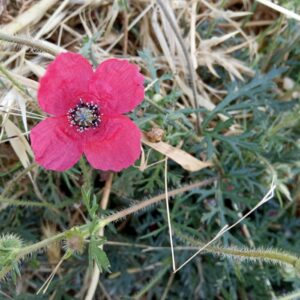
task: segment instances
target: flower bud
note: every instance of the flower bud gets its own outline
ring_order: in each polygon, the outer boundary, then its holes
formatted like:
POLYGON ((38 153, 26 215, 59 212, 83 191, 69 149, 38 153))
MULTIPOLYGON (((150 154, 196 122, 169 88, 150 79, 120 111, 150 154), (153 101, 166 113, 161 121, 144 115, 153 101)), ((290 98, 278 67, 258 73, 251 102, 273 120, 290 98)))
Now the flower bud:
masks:
POLYGON ((73 229, 67 233, 66 245, 65 245, 67 249, 69 249, 76 253, 83 253, 85 246, 85 239, 83 234, 81 231, 77 229, 73 229))

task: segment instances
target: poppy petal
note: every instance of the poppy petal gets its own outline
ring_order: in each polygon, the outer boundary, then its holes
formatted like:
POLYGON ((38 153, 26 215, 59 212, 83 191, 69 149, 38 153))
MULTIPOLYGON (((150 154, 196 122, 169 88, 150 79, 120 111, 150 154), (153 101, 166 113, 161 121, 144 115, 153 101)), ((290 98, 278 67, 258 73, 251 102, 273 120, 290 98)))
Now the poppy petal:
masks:
POLYGON ((94 168, 104 170, 119 171, 132 165, 139 158, 141 150, 141 133, 139 129, 128 117, 120 115, 120 116, 103 119, 102 123, 98 130, 95 130, 92 135, 87 136, 84 146, 84 152, 89 162, 94 168))
POLYGON ((69 109, 72 108, 79 103, 81 97, 84 98, 88 91, 89 82, 93 75, 93 70, 89 62, 82 55, 68 52, 67 53, 63 53, 57 56, 53 62, 48 65, 45 75, 40 80, 40 84, 38 92, 38 101, 41 108, 46 112, 53 115, 58 116, 66 114, 69 109))
POLYGON ((82 153, 82 147, 80 143, 79 134, 75 129, 70 127, 66 117, 53 117, 47 118, 41 122, 31 130, 30 139, 36 162, 45 168, 51 170, 60 171, 64 171, 70 168, 79 160, 82 153))
POLYGON ((141 103, 144 98, 144 86, 143 88, 144 79, 137 66, 125 60, 115 59, 108 59, 99 65, 90 83, 90 92, 95 95, 102 108, 102 112, 109 114, 122 114, 133 110, 137 105, 141 103))

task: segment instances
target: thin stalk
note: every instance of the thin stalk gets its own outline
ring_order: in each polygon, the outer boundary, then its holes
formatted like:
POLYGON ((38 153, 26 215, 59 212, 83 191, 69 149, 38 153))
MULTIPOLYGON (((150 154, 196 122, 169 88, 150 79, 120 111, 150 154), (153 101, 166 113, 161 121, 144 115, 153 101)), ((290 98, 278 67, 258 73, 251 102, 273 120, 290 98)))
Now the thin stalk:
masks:
MULTIPOLYGON (((124 210, 107 217, 103 219, 99 219, 95 230, 98 230, 104 227, 110 223, 127 216, 131 214, 147 207, 165 199, 165 193, 157 196, 139 203, 139 204, 124 210)), ((37 251, 46 247, 52 243, 60 241, 66 238, 69 229, 63 232, 46 239, 34 244, 25 247, 20 250, 16 258, 16 262, 17 261, 21 260, 29 254, 37 251)), ((202 187, 208 185, 212 183, 219 178, 214 177, 212 178, 176 189, 169 192, 169 197, 188 191, 192 189, 202 187)), ((89 228, 90 224, 85 224, 80 226, 76 226, 70 229, 71 230, 75 229, 80 230, 85 237, 88 238, 90 234, 89 228)), ((3 268, 0 272, 0 279, 4 278, 7 273, 11 270, 12 266, 3 268)))
POLYGON ((35 252, 48 246, 48 245, 53 243, 64 239, 65 238, 68 231, 67 231, 60 233, 49 238, 43 240, 39 242, 22 248, 22 249, 17 257, 17 259, 22 258, 31 253, 35 252))
POLYGON ((207 251, 223 256, 230 256, 242 259, 259 260, 276 262, 291 265, 295 268, 298 260, 299 262, 299 257, 292 254, 286 252, 282 252, 278 250, 270 249, 271 250, 265 249, 251 249, 247 248, 243 249, 232 248, 214 247, 207 247, 207 251))
MULTIPOLYGON (((104 226, 112 222, 116 221, 145 208, 152 205, 157 203, 165 199, 165 194, 162 194, 141 202, 133 206, 116 213, 101 220, 100 219, 101 226, 104 226)), ((168 193, 169 197, 172 197, 178 194, 191 190, 195 188, 199 188, 208 185, 218 179, 218 177, 214 177, 210 179, 209 179, 189 185, 183 187, 178 189, 173 190, 168 193)))
MULTIPOLYGON (((208 246, 204 251, 210 253, 223 257, 237 259, 240 261, 248 261, 257 262, 261 261, 269 263, 276 263, 290 265, 300 272, 300 258, 293 254, 283 251, 275 249, 251 248, 244 248, 240 249, 236 247, 209 246, 208 246)), ((206 246, 204 242, 194 239, 186 235, 177 228, 175 230, 176 235, 181 239, 195 246, 201 247, 206 246)))
MULTIPOLYGON (((48 246, 50 244, 61 240, 65 238, 67 231, 58 234, 47 239, 41 241, 37 243, 27 246, 24 247, 20 250, 15 259, 15 263, 21 260, 28 255, 34 252, 44 248, 48 246)), ((13 268, 13 264, 6 266, 0 270, 0 280, 3 279, 13 268)))
MULTIPOLYGON (((86 295, 85 300, 90 300, 94 299, 94 298, 99 281, 101 272, 96 263, 94 263, 94 267, 93 272, 91 277, 91 281, 86 295)), ((102 198, 100 204, 100 206, 102 210, 106 210, 108 205, 109 200, 112 186, 113 178, 113 173, 109 173, 108 179, 106 180, 105 185, 103 191, 102 198)), ((99 236, 103 236, 104 234, 104 227, 101 227, 99 231, 99 236)), ((101 246, 101 249, 103 249, 103 246, 101 246)))
POLYGON ((6 34, 2 32, 0 32, 0 40, 6 41, 7 42, 14 43, 33 48, 46 52, 54 56, 58 55, 61 51, 59 49, 55 49, 55 47, 49 43, 45 41, 37 40, 18 36, 14 36, 6 34))
MULTIPOLYGON (((0 194, 0 204, 4 203, 8 205, 19 206, 39 207, 45 207, 50 209, 54 209, 54 206, 46 202, 29 201, 25 200, 16 200, 3 197, 0 194)), ((0 209, 1 211, 1 206, 0 209)))

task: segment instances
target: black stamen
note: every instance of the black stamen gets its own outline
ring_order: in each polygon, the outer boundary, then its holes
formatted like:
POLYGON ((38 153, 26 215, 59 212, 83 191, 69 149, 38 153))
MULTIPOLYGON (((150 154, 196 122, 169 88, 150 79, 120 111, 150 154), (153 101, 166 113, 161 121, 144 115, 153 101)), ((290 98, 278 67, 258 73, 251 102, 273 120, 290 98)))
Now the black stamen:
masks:
POLYGON ((101 114, 98 105, 93 103, 94 102, 86 103, 81 99, 80 98, 80 102, 73 109, 69 109, 67 116, 68 119, 71 127, 75 126, 77 127, 77 131, 82 132, 90 128, 94 129, 99 126, 99 125, 101 121, 101 114))

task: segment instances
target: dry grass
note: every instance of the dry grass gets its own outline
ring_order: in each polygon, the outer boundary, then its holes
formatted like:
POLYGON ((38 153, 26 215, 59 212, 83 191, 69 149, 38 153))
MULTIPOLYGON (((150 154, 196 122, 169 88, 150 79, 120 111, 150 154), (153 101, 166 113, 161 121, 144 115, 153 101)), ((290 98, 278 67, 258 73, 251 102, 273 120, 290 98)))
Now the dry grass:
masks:
MULTIPOLYGON (((139 51, 146 49, 153 59, 153 63, 158 75, 172 74, 173 78, 161 84, 160 94, 156 93, 152 99, 146 99, 151 105, 158 106, 161 98, 176 90, 180 90, 182 94, 177 102, 173 104, 173 110, 187 108, 204 108, 211 111, 224 99, 228 91, 220 79, 220 71, 233 82, 237 79, 243 81, 254 76, 256 72, 252 67, 259 58, 261 49, 266 42, 259 37, 280 33, 287 27, 287 21, 283 19, 279 23, 280 13, 290 18, 298 19, 299 15, 288 10, 283 10, 265 0, 258 0, 257 8, 252 12, 253 2, 249 0, 214 1, 194 0, 155 1, 147 0, 62 0, 17 0, 11 1, 1 0, 0 5, 0 32, 25 38, 33 42, 25 46, 15 43, 0 41, 0 114, 1 118, 0 137, 1 173, 8 172, 18 160, 24 168, 31 168, 24 182, 32 187, 40 195, 35 182, 40 170, 32 167, 33 156, 28 137, 31 127, 44 117, 37 104, 36 95, 39 77, 45 72, 45 68, 53 58, 53 54, 64 51, 83 52, 95 66, 108 57, 125 58, 139 65, 148 82, 146 89, 152 89, 157 79, 153 78, 146 61, 139 56, 139 51), (52 49, 53 53, 34 48, 36 41, 44 43, 52 49), (221 17, 223 22, 219 23, 220 35, 210 35, 221 17), (247 53, 243 60, 237 53, 247 53), (207 34, 198 29, 206 26, 207 34)), ((193 172, 209 167, 218 169, 218 162, 206 161, 206 157, 196 157, 181 148, 183 141, 179 141, 177 145, 171 145, 167 142, 151 143, 144 135, 144 144, 159 152, 178 163, 183 169, 193 172)), ((50 265, 58 262, 61 257, 60 249, 55 245, 47 250, 50 265)), ((232 126, 224 132, 224 136, 233 136, 241 132, 238 113, 232 126)), ((196 129, 203 120, 200 113, 192 113, 188 118, 196 129)), ((46 223, 41 227, 45 237, 50 235, 57 230, 52 224, 46 223)), ((87 274, 84 285, 77 295, 83 297, 89 287, 89 274, 87 274)), ((144 154, 140 168, 141 172, 147 169, 147 154, 144 154)), ((80 222, 82 213, 79 207, 75 217, 70 223, 80 222)), ((92 286, 87 299, 92 299, 95 286, 92 286)), ((221 113, 217 116, 221 120, 227 120, 228 116, 221 113)), ((197 135, 195 141, 200 142, 203 136, 197 135)), ((180 124, 183 130, 189 131, 184 125, 180 124)), ((15 198, 23 196, 21 191, 15 198)), ((253 116, 241 116, 246 119, 253 116)), ((19 289, 26 290, 26 286, 19 289)))

